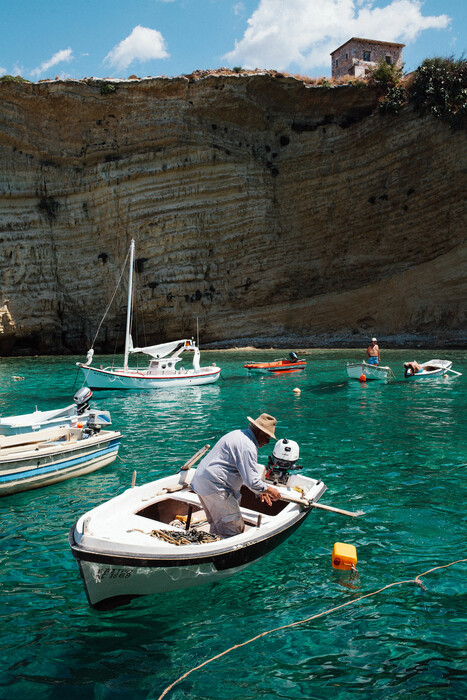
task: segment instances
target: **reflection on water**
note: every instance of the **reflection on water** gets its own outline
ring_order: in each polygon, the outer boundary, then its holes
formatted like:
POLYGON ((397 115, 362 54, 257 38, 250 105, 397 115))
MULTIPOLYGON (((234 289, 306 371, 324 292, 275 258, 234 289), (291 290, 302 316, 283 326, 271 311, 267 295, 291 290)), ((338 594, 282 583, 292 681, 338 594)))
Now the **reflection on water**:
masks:
MULTIPOLYGON (((346 360, 360 359, 357 352, 309 351, 305 373, 275 377, 246 376, 243 365, 253 351, 209 353, 209 359, 222 367, 222 377, 216 385, 139 393, 95 392, 92 404, 110 410, 114 427, 124 434, 118 461, 96 473, 53 486, 2 499, 0 558, 2 585, 0 685, 10 699, 26 694, 39 698, 134 698, 136 694, 153 699, 182 672, 259 632, 308 617, 394 581, 409 578, 436 565, 461 558, 466 540, 459 517, 464 507, 466 353, 448 353, 463 377, 446 380, 404 381, 403 363, 411 352, 385 351, 384 360, 396 373, 395 381, 361 383, 347 379, 346 360), (133 470, 137 471, 137 484, 177 470, 201 446, 214 443, 225 431, 246 426, 246 415, 257 416, 264 411, 278 417, 277 435, 299 441, 304 472, 323 479, 328 488, 321 502, 366 513, 356 521, 330 512, 313 511, 298 531, 271 555, 229 580, 202 588, 141 599, 124 608, 100 614, 88 608, 77 568, 67 544, 68 529, 83 512, 130 486, 133 470), (331 550, 335 541, 354 543, 358 552, 359 590, 344 586, 331 567, 331 550)), ((464 637, 460 622, 466 570, 459 565, 426 579, 426 593, 415 586, 401 587, 301 627, 283 631, 235 651, 186 680, 168 697, 217 698, 222 686, 229 697, 248 698, 259 692, 266 698, 347 697, 371 688, 380 697, 462 697, 461 649, 464 637)), ((68 405, 81 382, 71 358, 3 358, 0 367, 0 413, 6 415, 68 405)), ((271 444, 259 452, 263 464, 272 450, 271 444)), ((274 359, 278 351, 256 352, 266 359, 274 359)), ((431 359, 432 354, 417 352, 419 361, 431 359)))

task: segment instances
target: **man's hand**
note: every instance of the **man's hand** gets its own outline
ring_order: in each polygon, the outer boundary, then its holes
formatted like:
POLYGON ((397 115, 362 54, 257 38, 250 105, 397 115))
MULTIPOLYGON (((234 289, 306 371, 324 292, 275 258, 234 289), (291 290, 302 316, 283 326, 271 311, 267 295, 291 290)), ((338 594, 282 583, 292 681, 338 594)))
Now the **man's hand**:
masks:
POLYGON ((276 488, 272 486, 268 486, 268 489, 260 494, 260 498, 262 502, 264 502, 269 506, 271 506, 273 501, 280 499, 280 492, 276 488))

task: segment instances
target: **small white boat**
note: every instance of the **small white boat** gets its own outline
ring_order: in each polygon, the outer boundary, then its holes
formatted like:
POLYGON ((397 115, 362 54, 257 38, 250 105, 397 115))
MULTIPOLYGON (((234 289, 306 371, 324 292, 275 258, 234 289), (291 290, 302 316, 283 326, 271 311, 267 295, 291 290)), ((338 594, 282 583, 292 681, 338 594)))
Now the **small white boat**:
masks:
POLYGON ((438 377, 446 375, 448 372, 452 372, 453 374, 460 375, 461 373, 452 370, 452 361, 436 359, 420 364, 421 369, 419 371, 415 371, 411 365, 413 363, 404 363, 404 374, 405 378, 421 378, 438 377))
POLYGON ((94 351, 92 347, 88 352, 86 362, 80 362, 76 363, 84 373, 85 383, 93 389, 122 390, 140 390, 167 387, 175 387, 201 385, 213 383, 219 379, 221 369, 214 364, 204 367, 200 367, 200 351, 194 339, 184 339, 156 345, 134 348, 131 333, 133 273, 134 253, 134 239, 130 246, 129 276, 125 344, 123 367, 118 368, 112 367, 98 368, 91 366, 94 351), (147 369, 132 368, 128 366, 129 354, 142 353, 152 358, 147 369), (188 369, 175 367, 181 359, 180 355, 185 351, 193 351, 193 367, 188 369))
POLYGON ((361 380, 364 375, 365 380, 386 380, 394 375, 389 366, 371 365, 364 361, 356 363, 347 362, 347 373, 350 378, 361 380))
POLYGON ((269 507, 244 486, 242 490, 241 511, 245 524, 245 531, 238 535, 222 539, 212 536, 198 497, 188 488, 196 469, 190 469, 128 490, 83 515, 70 530, 69 541, 74 556, 77 560, 89 603, 92 607, 108 609, 128 602, 134 597, 182 589, 221 580, 240 571, 270 552, 292 534, 303 522, 311 510, 308 502, 316 502, 326 489, 322 481, 299 475, 289 476, 285 484, 276 484, 283 498, 269 507), (186 537, 187 541, 177 545, 177 541, 186 537))
MULTIPOLYGON (((7 416, 0 418, 0 435, 13 435, 38 431, 48 427, 77 427, 78 424, 86 422, 91 412, 96 413, 89 407, 89 401, 92 396, 92 392, 88 387, 83 387, 75 393, 73 399, 75 403, 63 408, 44 411, 35 410, 33 413, 11 416, 7 416)), ((111 425, 110 413, 107 411, 99 411, 99 422, 103 424, 111 425)))
POLYGON ((115 460, 118 452, 121 436, 120 432, 101 429, 96 412, 92 411, 83 427, 51 427, 33 432, 7 436, 0 436, 0 497, 44 486, 92 472, 109 464, 115 460))

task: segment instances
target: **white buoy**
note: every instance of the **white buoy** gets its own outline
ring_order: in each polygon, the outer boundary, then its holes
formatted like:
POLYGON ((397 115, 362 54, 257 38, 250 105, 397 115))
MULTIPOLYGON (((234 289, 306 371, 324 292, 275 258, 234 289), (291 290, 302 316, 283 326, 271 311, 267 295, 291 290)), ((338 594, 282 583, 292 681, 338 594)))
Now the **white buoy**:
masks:
POLYGON ((293 389, 293 393, 297 394, 298 396, 301 392, 301 390, 297 387, 293 389))

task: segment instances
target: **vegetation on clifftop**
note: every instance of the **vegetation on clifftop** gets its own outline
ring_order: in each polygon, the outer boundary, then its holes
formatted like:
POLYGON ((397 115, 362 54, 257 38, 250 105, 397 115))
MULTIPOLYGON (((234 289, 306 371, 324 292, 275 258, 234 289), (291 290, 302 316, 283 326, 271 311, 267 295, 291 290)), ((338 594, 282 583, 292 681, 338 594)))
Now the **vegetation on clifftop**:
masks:
POLYGON ((380 102, 379 107, 379 112, 396 114, 404 104, 410 103, 420 115, 430 113, 434 116, 448 123, 454 128, 462 128, 467 126, 467 60, 463 58, 458 59, 437 57, 424 60, 415 72, 403 78, 401 71, 382 62, 376 67, 369 79, 369 83, 386 89, 385 93, 380 102))
POLYGON ((28 80, 19 75, 18 76, 14 76, 7 74, 6 74, 1 77, 0 78, 0 82, 10 82, 25 83, 29 83, 32 82, 28 80))

